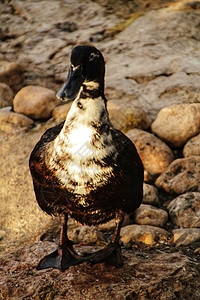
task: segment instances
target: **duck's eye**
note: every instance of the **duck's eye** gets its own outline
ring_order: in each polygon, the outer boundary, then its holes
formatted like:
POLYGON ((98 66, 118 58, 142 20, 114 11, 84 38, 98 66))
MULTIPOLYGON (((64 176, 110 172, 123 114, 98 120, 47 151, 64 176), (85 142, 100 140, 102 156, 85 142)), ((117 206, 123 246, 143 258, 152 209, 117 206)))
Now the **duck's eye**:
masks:
POLYGON ((89 61, 93 61, 95 58, 95 57, 99 58, 99 55, 95 53, 91 53, 89 57, 89 61))

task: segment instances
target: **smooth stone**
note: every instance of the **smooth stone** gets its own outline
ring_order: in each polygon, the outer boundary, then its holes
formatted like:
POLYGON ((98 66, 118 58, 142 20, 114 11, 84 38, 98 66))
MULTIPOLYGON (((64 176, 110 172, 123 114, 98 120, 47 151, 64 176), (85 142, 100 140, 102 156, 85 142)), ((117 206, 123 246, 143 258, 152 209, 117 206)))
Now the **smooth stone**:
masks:
MULTIPOLYGON (((111 219, 111 220, 105 223, 98 225, 98 227, 101 231, 105 232, 109 232, 114 230, 116 226, 116 221, 115 219, 111 219)), ((126 214, 125 213, 124 219, 122 225, 122 227, 129 225, 132 223, 132 216, 133 212, 131 213, 130 211, 130 215, 126 214)))
POLYGON ((161 227, 165 225, 167 223, 168 219, 168 213, 162 209, 155 207, 151 205, 143 204, 141 204, 140 207, 135 210, 134 217, 134 221, 136 224, 143 225, 148 225, 161 227))
POLYGON ((56 98, 55 92, 52 90, 44 87, 36 86, 28 86, 24 87, 18 92, 14 98, 13 105, 14 111, 20 113, 24 114, 33 119, 46 119, 50 117, 52 112, 56 105, 57 105, 58 101, 56 98))
POLYGON ((107 105, 109 114, 110 120, 113 126, 117 129, 123 131, 121 132, 126 132, 131 129, 134 128, 147 129, 149 128, 151 124, 151 120, 142 108, 137 104, 136 105, 134 101, 127 100, 123 100, 119 99, 121 100, 109 100, 107 105))
POLYGON ((143 198, 142 203, 145 204, 149 204, 157 206, 160 206, 159 195, 158 197, 158 192, 157 188, 152 185, 145 183, 143 185, 143 198))
POLYGON ((190 139, 185 145, 183 149, 183 153, 184 157, 195 156, 200 156, 200 134, 198 134, 198 135, 190 139))
POLYGON ((189 193, 183 194, 171 201, 167 208, 169 212, 169 216, 173 224, 184 228, 191 228, 200 227, 200 193, 195 192, 191 192, 189 193))
POLYGON ((182 194, 186 192, 193 191, 200 191, 200 157, 198 156, 193 156, 185 158, 177 159, 171 163, 167 170, 156 179, 155 183, 157 187, 157 188, 162 189, 171 194, 182 194))
POLYGON ((135 243, 141 242, 150 245, 160 242, 162 243, 167 241, 169 234, 167 231, 161 228, 153 226, 147 225, 137 225, 133 224, 135 225, 129 225, 122 228, 121 231, 120 236, 121 236, 120 240, 122 241, 124 245, 134 242, 135 243))
POLYGON ((132 141, 135 145, 142 160, 145 170, 146 170, 152 175, 157 175, 163 173, 167 168, 173 160, 174 158, 173 152, 171 150, 165 143, 158 138, 151 134, 140 129, 133 129, 129 131, 126 134, 132 141))
POLYGON ((162 109, 158 114, 156 120, 152 123, 151 127, 152 131, 162 139, 174 148, 181 147, 192 137, 196 135, 200 132, 200 106, 199 102, 194 104, 184 104, 169 106, 162 109))

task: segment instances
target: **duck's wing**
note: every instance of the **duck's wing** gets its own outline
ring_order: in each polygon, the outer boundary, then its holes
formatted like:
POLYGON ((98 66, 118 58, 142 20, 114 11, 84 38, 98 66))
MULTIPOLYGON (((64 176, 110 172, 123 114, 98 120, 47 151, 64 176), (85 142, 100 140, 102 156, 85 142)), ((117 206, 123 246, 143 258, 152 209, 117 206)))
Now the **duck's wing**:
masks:
POLYGON ((143 165, 135 146, 129 138, 117 129, 112 129, 112 137, 114 145, 117 150, 118 155, 116 161, 117 166, 120 171, 120 177, 118 177, 122 179, 122 194, 124 194, 127 199, 127 203, 125 205, 125 210, 127 204, 127 213, 129 208, 133 210, 137 208, 141 204, 143 195, 143 190, 144 170, 143 165))
POLYGON ((44 158, 46 154, 46 150, 48 146, 58 135, 63 128, 64 122, 54 127, 49 129, 44 133, 39 141, 34 148, 30 156, 29 163, 30 170, 32 176, 34 189, 37 201, 40 207, 49 214, 54 213, 53 209, 53 205, 58 201, 59 195, 59 183, 57 179, 52 172, 47 166, 44 158))

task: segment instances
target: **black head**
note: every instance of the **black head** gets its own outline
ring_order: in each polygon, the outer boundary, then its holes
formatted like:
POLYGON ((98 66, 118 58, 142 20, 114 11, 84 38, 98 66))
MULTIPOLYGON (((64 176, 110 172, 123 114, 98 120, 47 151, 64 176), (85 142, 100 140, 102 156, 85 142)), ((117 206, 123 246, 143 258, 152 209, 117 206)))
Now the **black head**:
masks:
POLYGON ((69 73, 66 82, 59 92, 57 93, 57 97, 63 100, 71 100, 75 99, 80 90, 81 86, 89 82, 93 82, 98 83, 98 88, 100 93, 104 96, 104 84, 105 64, 103 56, 99 50, 91 46, 84 45, 80 46, 76 46, 73 50, 71 54, 71 61, 69 73))

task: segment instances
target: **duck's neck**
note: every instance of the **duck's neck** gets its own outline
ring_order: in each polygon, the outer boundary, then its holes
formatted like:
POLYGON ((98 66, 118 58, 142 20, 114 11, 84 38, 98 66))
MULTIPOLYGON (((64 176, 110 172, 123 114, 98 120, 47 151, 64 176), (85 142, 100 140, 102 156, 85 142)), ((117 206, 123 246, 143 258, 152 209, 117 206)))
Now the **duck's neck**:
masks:
POLYGON ((98 84, 94 82, 90 82, 82 86, 78 96, 74 101, 68 114, 64 127, 69 129, 75 126, 79 126, 83 125, 88 127, 92 126, 93 127, 100 128, 104 124, 110 124, 107 108, 105 96, 104 95, 99 88, 98 84))
POLYGON ((82 86, 82 88, 80 94, 80 98, 83 99, 91 98, 93 99, 97 98, 102 97, 106 103, 106 99, 104 93, 104 81, 101 82, 101 83, 93 81, 89 81, 91 82, 84 82, 82 86))

